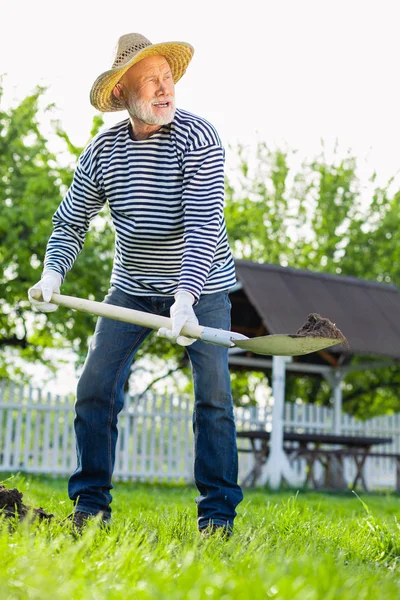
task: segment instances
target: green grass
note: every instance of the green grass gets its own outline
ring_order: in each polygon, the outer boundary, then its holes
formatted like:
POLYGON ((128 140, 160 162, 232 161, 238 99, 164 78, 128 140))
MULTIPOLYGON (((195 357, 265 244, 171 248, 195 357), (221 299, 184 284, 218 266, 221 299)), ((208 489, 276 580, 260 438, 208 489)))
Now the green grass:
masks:
MULTIPOLYGON (((233 537, 226 542, 218 536, 202 540, 196 531, 195 488, 188 487, 116 483, 114 491, 113 527, 108 533, 91 526, 80 539, 75 539, 66 527, 56 523, 33 526, 22 524, 12 534, 3 522, 0 534, 0 600, 23 599, 86 599, 170 599, 179 600, 238 599, 331 600, 398 599, 400 595, 400 527, 397 521, 400 500, 394 496, 362 495, 361 500, 354 495, 331 495, 319 493, 291 492, 274 493, 259 491, 247 492, 240 507, 233 537)), ((55 513, 59 520, 70 512, 70 503, 66 495, 66 481, 42 477, 18 477, 6 482, 7 487, 18 487, 24 494, 24 502, 55 513)))

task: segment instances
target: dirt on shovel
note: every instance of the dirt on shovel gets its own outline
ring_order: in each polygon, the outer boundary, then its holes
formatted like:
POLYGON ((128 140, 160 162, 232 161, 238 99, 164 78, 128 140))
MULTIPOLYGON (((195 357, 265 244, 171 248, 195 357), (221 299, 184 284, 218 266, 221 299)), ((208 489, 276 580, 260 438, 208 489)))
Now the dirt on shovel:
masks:
POLYGON ((12 519, 17 518, 21 521, 28 517, 42 521, 43 520, 49 520, 55 516, 45 512, 41 507, 35 508, 26 505, 22 502, 23 494, 15 488, 11 489, 7 489, 2 485, 0 485, 0 516, 3 515, 7 518, 12 519))
POLYGON ((296 333, 297 336, 302 336, 319 337, 333 339, 337 339, 339 343, 345 343, 348 347, 349 345, 343 333, 327 318, 322 317, 316 313, 310 313, 302 326, 296 333))

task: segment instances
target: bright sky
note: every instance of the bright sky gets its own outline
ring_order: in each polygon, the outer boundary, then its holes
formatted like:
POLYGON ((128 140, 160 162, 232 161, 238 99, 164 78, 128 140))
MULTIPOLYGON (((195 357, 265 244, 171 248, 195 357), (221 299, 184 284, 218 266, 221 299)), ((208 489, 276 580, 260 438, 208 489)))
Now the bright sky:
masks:
MULTIPOLYGON (((4 103, 8 104, 14 97, 20 99, 38 83, 49 86, 48 101, 56 103, 59 109, 56 114, 76 144, 86 143, 94 110, 89 103, 89 90, 96 77, 111 66, 115 44, 119 36, 128 32, 140 32, 153 42, 181 40, 190 42, 195 48, 195 56, 186 74, 176 88, 178 106, 205 117, 215 125, 226 145, 238 141, 253 144, 258 137, 273 147, 285 144, 308 157, 319 151, 321 138, 332 148, 337 138, 343 153, 350 147, 363 165, 368 160, 365 174, 377 169, 383 181, 398 170, 400 129, 399 109, 400 103, 398 30, 400 3, 396 0, 254 0, 238 2, 230 0, 203 0, 197 3, 181 0, 143 2, 88 0, 62 2, 43 0, 1 0, 0 73, 6 73, 4 103)), ((111 124, 125 118, 126 112, 109 114, 106 123, 111 124)))
MULTIPOLYGON (((311 157, 319 152, 321 137, 331 149, 337 139, 343 155, 349 147, 359 159, 361 176, 367 178, 376 168, 379 182, 384 182, 399 170, 400 106, 398 25, 400 13, 399 0, 234 0, 178 0, 142 2, 135 1, 69 0, 65 2, 42 0, 1 0, 0 73, 5 73, 3 104, 8 105, 15 100, 20 100, 38 84, 48 86, 47 101, 56 103, 58 109, 54 116, 59 118, 74 142, 82 145, 87 141, 92 118, 96 112, 89 103, 89 90, 97 76, 111 67, 114 47, 120 34, 139 31, 153 42, 170 41, 187 41, 195 47, 195 55, 185 75, 176 87, 177 105, 204 117, 215 125, 226 145, 240 141, 254 146, 256 139, 264 140, 272 147, 281 146, 299 150, 299 155, 311 157)), ((106 123, 110 125, 126 117, 126 112, 107 114, 106 123)))

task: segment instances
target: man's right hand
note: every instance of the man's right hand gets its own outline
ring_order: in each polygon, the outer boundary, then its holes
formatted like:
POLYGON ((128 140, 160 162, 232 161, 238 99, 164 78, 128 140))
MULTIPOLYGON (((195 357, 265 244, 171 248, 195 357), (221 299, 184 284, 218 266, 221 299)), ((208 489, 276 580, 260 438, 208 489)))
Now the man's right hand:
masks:
POLYGON ((60 288, 62 281, 61 275, 57 272, 50 270, 45 270, 40 281, 28 290, 28 297, 34 309, 43 312, 53 312, 59 307, 55 304, 50 303, 51 298, 53 293, 60 293, 60 288))

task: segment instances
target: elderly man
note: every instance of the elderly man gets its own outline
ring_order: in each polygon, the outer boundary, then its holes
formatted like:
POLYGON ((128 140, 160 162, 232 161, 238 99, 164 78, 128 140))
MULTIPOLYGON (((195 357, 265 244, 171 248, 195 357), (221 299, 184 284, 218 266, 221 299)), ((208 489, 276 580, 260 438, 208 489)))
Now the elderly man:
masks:
MULTIPOLYGON (((227 238, 223 214, 224 190, 224 151, 215 128, 204 119, 175 107, 174 85, 183 75, 193 55, 190 44, 173 42, 154 44, 140 34, 126 34, 119 39, 113 67, 98 77, 91 90, 91 102, 100 112, 128 110, 129 118, 99 134, 90 142, 80 157, 71 186, 53 218, 54 230, 48 243, 42 280, 28 291, 31 302, 37 310, 50 311, 57 308, 51 301, 52 292, 57 292, 81 249, 91 220, 107 201, 114 222, 116 237, 111 286, 103 302, 172 317, 172 330, 160 330, 160 334, 186 347, 192 367, 195 393, 194 418, 194 477, 200 494, 197 499, 198 530, 231 532, 242 493, 237 483, 237 451, 227 352, 226 348, 207 344, 179 335, 186 322, 230 330, 230 305, 228 291, 235 283, 234 265, 227 238)), ((111 518, 111 492, 117 435, 117 417, 123 406, 124 388, 135 353, 151 330, 138 326, 99 317, 77 390, 75 428, 77 447, 77 468, 69 480, 69 496, 75 503, 74 523, 79 528, 92 516, 100 513, 106 522, 111 518)))

